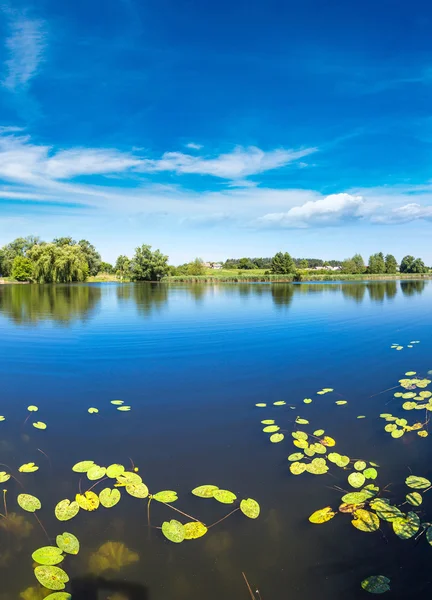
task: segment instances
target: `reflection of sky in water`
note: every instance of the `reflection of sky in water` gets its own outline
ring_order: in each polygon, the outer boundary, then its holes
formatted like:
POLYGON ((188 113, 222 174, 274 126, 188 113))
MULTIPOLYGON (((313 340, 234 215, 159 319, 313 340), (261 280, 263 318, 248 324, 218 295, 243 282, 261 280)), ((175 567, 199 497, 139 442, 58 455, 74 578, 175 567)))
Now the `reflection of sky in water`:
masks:
MULTIPOLYGON (((39 515, 50 536, 69 530, 81 539, 80 555, 68 558, 65 567, 71 578, 88 586, 91 558, 107 541, 120 542, 140 559, 119 570, 103 572, 114 586, 101 597, 134 591, 114 587, 117 581, 145 586, 150 600, 248 597, 241 574, 244 570, 253 588, 259 587, 264 600, 287 597, 362 598, 360 582, 366 575, 382 573, 392 577, 392 597, 407 598, 408 576, 415 576, 415 593, 425 590, 430 549, 423 538, 417 543, 397 540, 385 524, 382 534, 364 534, 353 529, 348 515, 340 515, 324 526, 311 526, 306 520, 311 512, 327 505, 337 506, 340 495, 332 486, 346 486, 346 473, 332 467, 332 476, 289 475, 287 457, 294 449, 290 443, 270 445, 261 431, 260 419, 274 418, 288 430, 297 413, 336 438, 339 452, 380 463, 380 483, 392 483, 388 497, 404 497, 403 481, 410 471, 431 477, 428 440, 411 435, 395 441, 383 432, 378 413, 398 411, 392 392, 374 395, 393 386, 409 369, 424 374, 431 368, 431 283, 422 281, 370 283, 189 286, 112 285, 48 286, 0 286, 1 388, 1 461, 14 468, 33 460, 41 467, 37 473, 19 475, 27 491, 41 498, 43 507, 39 515), (58 523, 53 516, 53 506, 61 499, 74 497, 81 477, 70 470, 73 463, 88 458, 105 465, 115 462, 128 463, 131 456, 152 492, 172 488, 179 493, 178 507, 210 523, 229 512, 229 507, 193 497, 187 492, 199 484, 212 483, 260 501, 263 513, 257 522, 236 514, 198 541, 171 546, 154 530, 149 541, 144 501, 126 497, 113 509, 79 514, 72 522, 58 523), (36 418, 49 424, 47 431, 37 431, 24 422, 29 404, 40 406, 36 418), (283 407, 257 410, 254 403, 282 400, 300 407, 296 412, 283 407), (109 400, 121 397, 133 407, 130 413, 119 414, 109 400), (316 390, 333 386, 335 394, 316 396, 316 390), (422 343, 408 350, 405 345, 416 338, 422 343), (399 353, 389 348, 396 342, 405 346, 399 353), (99 407, 99 415, 88 415, 89 406, 99 407), (341 398, 348 400, 347 406, 334 405, 341 398), (306 396, 314 399, 311 405, 301 403, 306 396)), ((31 551, 48 542, 32 515, 22 513, 14 500, 20 487, 13 481, 7 483, 9 512, 25 517, 6 528, 0 525, 0 600, 19 597, 19 592, 33 584, 31 551)), ((176 515, 154 501, 151 508, 154 525, 176 515)), ((423 505, 426 518, 432 521, 432 502, 427 497, 423 505)))

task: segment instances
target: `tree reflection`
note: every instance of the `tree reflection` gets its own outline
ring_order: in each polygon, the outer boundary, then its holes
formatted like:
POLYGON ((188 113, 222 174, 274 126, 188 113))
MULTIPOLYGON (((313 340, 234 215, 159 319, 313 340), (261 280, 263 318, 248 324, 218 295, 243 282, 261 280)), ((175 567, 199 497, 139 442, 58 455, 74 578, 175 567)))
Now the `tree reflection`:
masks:
POLYGON ((36 324, 43 321, 53 321, 57 323, 66 325, 77 319, 84 321, 89 318, 91 313, 100 301, 102 289, 98 286, 84 285, 0 285, 0 312, 18 324, 36 324))
POLYGON ((409 281, 401 281, 400 285, 403 294, 407 296, 411 296, 417 294, 422 293, 427 283, 423 280, 411 280, 409 281))
POLYGON ((273 284, 271 287, 271 292, 273 301, 276 306, 281 307, 287 307, 291 304, 295 290, 295 286, 289 283, 287 284, 273 284))
POLYGON ((131 296, 135 302, 139 313, 147 316, 155 312, 159 312, 166 305, 168 300, 169 288, 165 284, 157 283, 134 283, 129 286, 131 290, 131 296))

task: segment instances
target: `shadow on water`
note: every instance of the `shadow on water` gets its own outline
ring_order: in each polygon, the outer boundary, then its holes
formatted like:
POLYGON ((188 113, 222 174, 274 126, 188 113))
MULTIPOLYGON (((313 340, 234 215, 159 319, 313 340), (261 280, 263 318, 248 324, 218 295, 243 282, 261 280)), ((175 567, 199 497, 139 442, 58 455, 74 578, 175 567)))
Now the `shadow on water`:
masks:
POLYGON ((117 598, 120 600, 149 600, 148 591, 146 587, 136 583, 127 582, 123 580, 119 581, 107 580, 103 578, 89 575, 71 580, 71 593, 73 600, 105 600, 105 598, 117 598))
POLYGON ((151 283, 127 283, 116 286, 116 294, 119 302, 131 302, 135 303, 139 313, 147 317, 154 312, 159 312, 167 304, 168 300, 169 288, 163 284, 151 283))

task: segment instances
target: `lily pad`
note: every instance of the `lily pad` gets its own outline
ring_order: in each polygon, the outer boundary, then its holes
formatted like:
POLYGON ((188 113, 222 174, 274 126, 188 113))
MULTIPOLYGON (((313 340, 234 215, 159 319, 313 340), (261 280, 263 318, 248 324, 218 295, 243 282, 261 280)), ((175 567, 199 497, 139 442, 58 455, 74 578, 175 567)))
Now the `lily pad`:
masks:
POLYGON ((381 594, 386 592, 390 590, 390 586, 389 585, 390 581, 387 577, 380 575, 376 576, 371 576, 367 578, 361 582, 361 587, 366 591, 370 593, 377 594, 381 594))
POLYGON ((249 498, 247 499, 243 499, 240 504, 240 509, 243 514, 249 518, 255 519, 259 516, 260 512, 260 505, 253 499, 249 498))
POLYGON ((295 423, 303 425, 309 424, 309 422, 308 420, 303 418, 297 417, 295 423))
POLYGON ((392 437, 397 439, 403 436, 405 432, 403 429, 397 429, 393 431, 392 430, 391 435, 392 437))
POLYGON ((113 400, 112 399, 111 404, 120 406, 124 404, 124 401, 122 400, 113 400))
POLYGON ((284 434, 276 433, 274 433, 274 434, 270 436, 270 441, 273 443, 277 443, 281 442, 284 438, 284 434))
POLYGON ((98 495, 91 491, 87 491, 83 494, 76 494, 76 501, 81 509, 88 511, 93 511, 98 508, 100 503, 98 495))
POLYGON ((316 524, 321 524, 327 522, 333 518, 337 513, 333 511, 331 507, 327 505, 327 507, 318 510, 313 513, 309 518, 309 522, 316 524))
POLYGON ((362 473, 358 472, 352 472, 348 477, 348 481, 351 486, 355 488, 361 488, 365 482, 365 477, 362 473))
POLYGON ((345 494, 342 498, 342 502, 349 504, 361 504, 365 502, 366 500, 370 498, 369 492, 365 491, 361 491, 359 492, 352 492, 345 494))
POLYGON ((112 489, 107 487, 102 490, 99 494, 99 499, 102 506, 106 508, 110 508, 116 505, 120 501, 121 497, 120 491, 116 488, 112 489))
POLYGON ((363 474, 366 479, 370 479, 374 480, 377 478, 378 474, 377 470, 371 466, 363 471, 363 474))
POLYGON ((379 519, 376 514, 366 510, 362 509, 357 509, 353 514, 354 519, 351 521, 353 526, 362 531, 367 532, 373 532, 379 529, 379 519))
MULTIPOLYGON (((148 497, 149 493, 148 487, 144 483, 140 482, 142 483, 126 485, 125 488, 127 493, 133 497, 143 499, 148 497)), ((177 494, 175 499, 170 501, 173 501, 177 499, 177 494)), ((160 495, 164 492, 159 492, 160 495)))
POLYGON ((321 441, 322 444, 329 447, 332 447, 336 445, 336 442, 332 437, 328 436, 324 436, 324 437, 321 441))
POLYGON ((73 555, 77 555, 79 551, 80 547, 79 541, 76 536, 68 532, 64 532, 64 533, 56 537, 56 543, 59 548, 65 553, 73 555))
POLYGON ((306 469, 309 473, 317 475, 325 474, 328 470, 328 467, 324 458, 316 458, 312 460, 312 462, 307 465, 306 464, 306 469))
POLYGON ((95 414, 99 412, 99 409, 98 409, 94 407, 90 407, 88 410, 89 413, 91 414, 95 414))
POLYGON ((45 430, 47 427, 47 426, 44 422, 38 421, 33 423, 33 427, 34 427, 41 430, 45 430))
POLYGON ((263 428, 263 432, 268 433, 273 433, 280 430, 280 427, 275 425, 269 425, 263 428))
POLYGON ((286 405, 286 402, 284 401, 277 401, 272 404, 275 406, 279 406, 286 405))
POLYGON ((65 588, 65 584, 69 581, 69 578, 65 571, 64 571, 58 567, 52 566, 37 566, 34 572, 36 577, 40 584, 47 588, 51 590, 61 590, 65 588))
POLYGON ((313 435, 314 435, 318 437, 322 436, 325 432, 325 430, 323 429, 319 429, 315 431, 314 430, 313 435))
POLYGON ((124 405, 122 406, 118 406, 117 409, 118 411, 125 412, 129 412, 131 410, 131 406, 128 406, 124 405))
POLYGON ((265 407, 268 405, 265 403, 258 403, 256 404, 255 405, 255 406, 260 407, 265 407))
POLYGON ((67 499, 64 499, 57 504, 55 508, 55 514, 56 518, 60 521, 66 521, 71 519, 77 515, 79 511, 80 507, 76 501, 71 501, 67 499))
POLYGON ((306 432, 300 431, 296 431, 291 434, 294 439, 301 440, 306 440, 308 439, 308 435, 306 432))
POLYGON ((362 460, 359 460, 354 463, 354 469, 358 471, 363 471, 366 467, 367 466, 366 462, 362 460))
POLYGON ((20 466, 18 470, 23 473, 31 473, 36 471, 40 468, 33 462, 29 462, 31 463, 27 463, 20 466))
POLYGON ((415 489, 425 489, 431 486, 431 482, 427 479, 423 477, 413 476, 413 475, 406 478, 405 482, 408 487, 415 489))
POLYGON ((0 483, 4 483, 10 479, 11 475, 7 473, 4 471, 0 471, 0 483))
POLYGON ((36 412, 38 411, 38 407, 34 405, 31 405, 27 407, 27 410, 30 412, 36 412))
POLYGON ((171 490, 165 490, 167 491, 162 491, 157 493, 152 496, 153 499, 159 502, 166 503, 171 503, 177 500, 178 496, 176 492, 171 490))
POLYGON ((345 400, 338 400, 340 401, 336 401, 335 404, 338 405, 346 405, 347 403, 347 401, 345 400))
POLYGON ((55 592, 51 594, 50 594, 43 599, 46 600, 72 600, 72 595, 66 592, 55 592))
POLYGON ((301 460, 304 456, 304 454, 297 452, 298 453, 294 453, 288 456, 288 461, 297 461, 301 460))
POLYGON ((117 481, 116 486, 137 485, 142 482, 142 478, 141 477, 138 473, 125 471, 118 476, 116 477, 117 481))
POLYGON ((192 494, 198 497, 203 498, 213 498, 213 493, 217 490, 219 489, 218 486, 208 484, 206 485, 202 485, 197 487, 192 490, 192 494))
POLYGON ((420 493, 416 492, 411 492, 406 495, 406 501, 410 504, 417 507, 421 505, 423 500, 423 498, 420 493))
POLYGON ((170 520, 172 521, 162 523, 162 532, 166 538, 172 542, 177 543, 181 543, 185 538, 186 532, 183 524, 176 520, 170 520))
POLYGON ((125 467, 123 465, 119 464, 112 464, 106 468, 106 476, 110 478, 116 479, 118 477, 125 471, 125 467))
POLYGON ((95 465, 94 461, 88 460, 86 461, 81 461, 75 464, 72 468, 73 471, 79 473, 86 473, 89 469, 95 465))
POLYGON ((294 462, 289 466, 290 470, 293 475, 297 475, 301 474, 306 471, 306 464, 304 463, 298 462, 294 462))
POLYGON ((41 508, 41 504, 40 500, 36 497, 32 495, 28 494, 19 494, 17 498, 17 503, 18 501, 19 506, 28 512, 32 512, 32 513, 41 508))
POLYGON ((420 527, 420 520, 417 514, 413 512, 409 512, 406 518, 398 518, 392 521, 392 525, 393 529, 397 536, 403 539, 409 539, 415 535, 418 531, 420 527))
POLYGON ((50 566, 58 564, 63 561, 64 557, 60 548, 53 546, 47 546, 40 548, 33 552, 32 557, 33 560, 41 565, 50 566))
POLYGON ((105 467, 101 467, 97 465, 94 465, 90 467, 91 468, 87 471, 87 475, 88 479, 94 481, 100 479, 104 477, 106 473, 106 469, 105 467))
POLYGON ((196 521, 192 521, 183 525, 185 534, 184 540, 188 540, 197 539, 203 536, 207 533, 208 529, 203 523, 196 521))
POLYGON ((273 425, 275 422, 275 420, 271 419, 265 419, 267 420, 262 420, 261 423, 265 425, 273 425))
POLYGON ((217 501, 222 503, 225 504, 232 504, 237 498, 237 496, 232 492, 227 490, 223 490, 217 489, 219 490, 214 491, 213 496, 217 501))

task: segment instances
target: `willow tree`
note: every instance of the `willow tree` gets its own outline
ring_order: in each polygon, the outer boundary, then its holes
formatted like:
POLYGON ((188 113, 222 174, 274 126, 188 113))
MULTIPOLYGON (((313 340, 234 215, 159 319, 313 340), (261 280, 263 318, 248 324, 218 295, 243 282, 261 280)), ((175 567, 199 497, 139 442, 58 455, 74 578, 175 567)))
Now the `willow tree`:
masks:
POLYGON ((39 283, 67 283, 85 281, 88 275, 88 265, 85 254, 79 245, 58 245, 54 243, 48 243, 35 246, 28 252, 28 256, 33 264, 33 278, 39 283))

